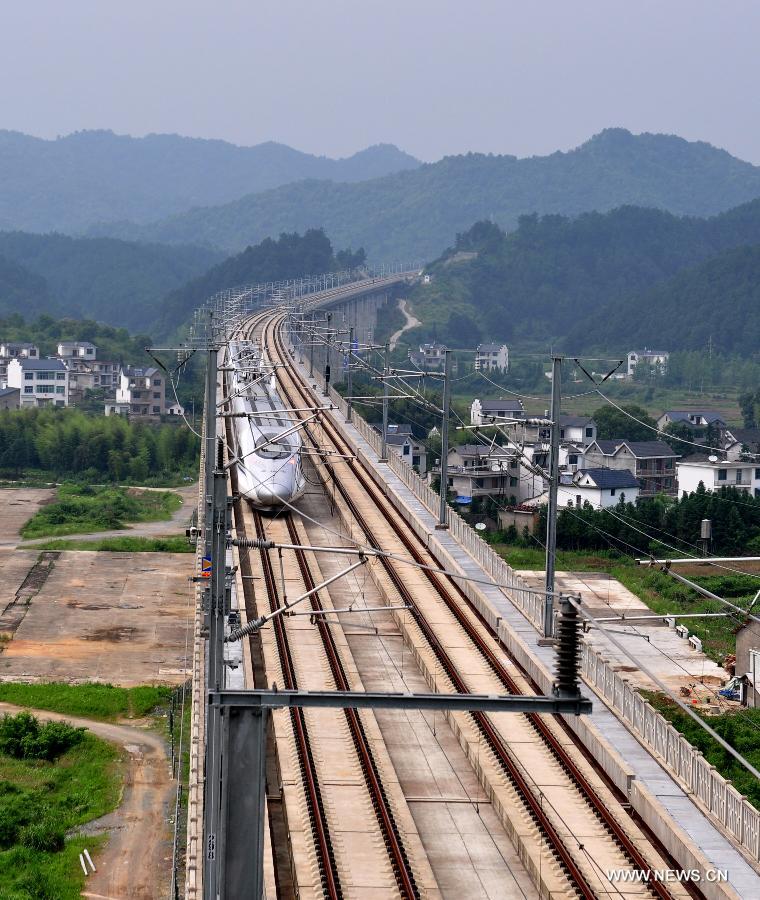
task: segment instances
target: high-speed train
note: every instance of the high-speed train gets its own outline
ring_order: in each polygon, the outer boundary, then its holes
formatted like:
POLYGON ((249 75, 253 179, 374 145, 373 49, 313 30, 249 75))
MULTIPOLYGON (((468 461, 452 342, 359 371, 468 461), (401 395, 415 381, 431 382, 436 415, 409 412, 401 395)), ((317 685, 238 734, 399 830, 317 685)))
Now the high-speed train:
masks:
POLYGON ((229 343, 228 364, 231 370, 230 386, 230 407, 232 412, 238 414, 232 418, 239 494, 247 498, 258 510, 270 511, 291 503, 305 491, 306 481, 302 466, 301 451, 302 443, 294 413, 286 410, 277 392, 274 370, 267 362, 257 342, 235 341, 229 343))

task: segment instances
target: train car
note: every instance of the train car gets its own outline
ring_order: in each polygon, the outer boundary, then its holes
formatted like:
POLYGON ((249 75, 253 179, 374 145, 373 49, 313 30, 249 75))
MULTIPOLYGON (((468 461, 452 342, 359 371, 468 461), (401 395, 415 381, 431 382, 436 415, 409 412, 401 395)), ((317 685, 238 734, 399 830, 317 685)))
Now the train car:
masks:
POLYGON ((239 414, 232 419, 234 434, 238 492, 261 511, 277 510, 295 501, 305 490, 306 482, 301 459, 302 442, 293 413, 287 413, 277 391, 274 371, 268 364, 257 342, 240 341, 229 343, 228 363, 232 373, 229 381, 231 412, 239 414))

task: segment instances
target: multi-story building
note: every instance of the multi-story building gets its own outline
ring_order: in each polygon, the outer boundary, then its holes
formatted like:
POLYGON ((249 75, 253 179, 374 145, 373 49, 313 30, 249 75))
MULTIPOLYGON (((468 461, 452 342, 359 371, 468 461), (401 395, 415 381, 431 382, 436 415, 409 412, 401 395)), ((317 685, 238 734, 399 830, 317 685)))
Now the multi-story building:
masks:
POLYGON ((594 509, 599 509, 616 506, 622 498, 627 502, 636 502, 640 492, 639 482, 632 472, 626 469, 594 468, 578 469, 572 477, 571 484, 559 486, 558 508, 564 506, 582 508, 585 502, 589 502, 594 509))
POLYGON ((0 342, 0 387, 7 385, 7 371, 10 360, 14 358, 26 358, 39 359, 39 350, 37 346, 33 344, 24 342, 0 342))
POLYGON ((18 357, 8 362, 8 386, 19 389, 20 393, 20 404, 22 408, 32 406, 69 406, 69 371, 60 359, 42 359, 18 357))
POLYGON ((755 497, 760 497, 760 462, 721 459, 716 455, 707 456, 695 455, 677 462, 678 488, 680 496, 696 491, 701 483, 707 491, 712 492, 724 487, 730 487, 755 497))
POLYGON ((116 402, 115 406, 124 409, 128 407, 130 415, 151 418, 158 418, 167 412, 165 397, 165 380, 161 371, 155 367, 133 367, 129 366, 120 368, 119 382, 116 392, 116 402))
POLYGON ((753 459, 760 459, 760 428, 736 428, 732 426, 726 430, 724 446, 726 450, 727 458, 732 460, 753 459))
POLYGON ((667 410, 657 419, 657 424, 660 430, 673 423, 684 423, 695 428, 705 428, 710 425, 719 430, 725 430, 726 423, 721 414, 714 410, 702 409, 694 410, 667 410))
MULTIPOLYGON (((505 501, 512 497, 519 501, 520 466, 518 453, 514 448, 477 444, 468 444, 452 447, 449 451, 447 473, 448 489, 456 494, 460 502, 468 502, 469 499, 483 497, 501 498, 505 501)), ((440 473, 440 465, 433 470, 440 473)))
POLYGON ((592 418, 584 416, 560 415, 559 419, 560 429, 560 441, 581 445, 587 445, 593 442, 597 436, 597 428, 596 424, 592 418))
POLYGON ((490 343, 484 343, 477 346, 474 367, 476 371, 491 371, 504 372, 508 371, 509 365, 509 352, 506 344, 490 343))
POLYGON ((90 342, 68 341, 61 341, 57 347, 57 356, 62 359, 75 359, 89 361, 94 361, 97 357, 97 347, 90 342))
POLYGON ((443 344, 436 342, 420 344, 418 352, 410 351, 409 354, 410 361, 416 366, 424 370, 436 371, 440 371, 444 368, 446 352, 448 348, 443 344))
POLYGON ((520 419, 525 419, 525 412, 522 402, 517 398, 501 398, 493 400, 489 399, 481 400, 477 398, 471 403, 471 425, 481 425, 491 423, 495 420, 498 421, 520 419))
POLYGON ((627 357, 627 374, 628 378, 632 378, 637 365, 641 364, 655 370, 660 374, 664 373, 667 369, 669 357, 669 351, 643 349, 645 350, 633 350, 628 352, 627 357))
MULTIPOLYGON (((388 448, 411 466, 421 475, 425 475, 427 468, 427 453, 425 445, 414 437, 412 426, 408 424, 389 424, 387 432, 386 441, 388 448)), ((373 425, 374 430, 382 435, 382 425, 373 425)))
POLYGON ((640 487, 639 498, 652 497, 660 493, 677 496, 676 469, 675 463, 679 456, 666 443, 659 441, 628 441, 624 439, 601 440, 597 438, 585 450, 585 467, 590 468, 603 468, 632 471, 639 482, 640 487))

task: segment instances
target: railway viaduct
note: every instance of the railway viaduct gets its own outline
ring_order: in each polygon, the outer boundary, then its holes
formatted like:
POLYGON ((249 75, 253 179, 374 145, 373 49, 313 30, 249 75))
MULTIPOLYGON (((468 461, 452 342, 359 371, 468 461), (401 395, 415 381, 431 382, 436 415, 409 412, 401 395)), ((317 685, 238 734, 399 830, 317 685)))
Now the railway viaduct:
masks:
MULTIPOLYGON (((262 783, 263 846, 255 848, 254 826, 231 822, 239 854, 261 852, 261 896, 274 897, 629 897, 760 897, 760 820, 745 799, 736 804, 726 785, 721 816, 715 804, 721 782, 710 781, 708 797, 690 784, 685 767, 697 765, 680 744, 672 754, 633 722, 621 676, 585 645, 581 650, 582 694, 592 713, 515 711, 488 705, 486 698, 555 697, 555 648, 540 636, 544 601, 451 510, 447 529, 436 528, 438 496, 398 457, 380 461, 379 437, 355 412, 349 423, 346 401, 324 380, 325 360, 338 373, 342 354, 312 323, 330 313, 332 332, 352 325, 360 342, 370 339, 378 308, 415 273, 407 271, 344 283, 246 310, 244 297, 232 312, 218 311, 219 374, 215 385, 216 457, 201 462, 226 473, 230 531, 224 544, 225 650, 220 666, 226 692, 277 687, 278 691, 440 697, 449 708, 415 708, 287 706, 270 710, 265 752, 260 758, 239 744, 237 750, 257 771, 224 762, 237 778, 228 790, 242 796, 262 783), (225 404, 224 338, 258 342, 271 364, 283 403, 301 423, 309 487, 299 502, 275 515, 258 512, 237 497, 225 404), (466 697, 480 698, 481 708, 453 705, 466 697)), ((211 894, 208 875, 226 848, 210 842, 208 833, 209 669, 208 585, 201 577, 207 550, 201 526, 197 560, 199 577, 193 664, 192 748, 188 806, 186 898, 255 896, 252 886, 233 894, 219 881, 211 894)), ((210 510, 203 469, 200 482, 199 523, 210 510)))

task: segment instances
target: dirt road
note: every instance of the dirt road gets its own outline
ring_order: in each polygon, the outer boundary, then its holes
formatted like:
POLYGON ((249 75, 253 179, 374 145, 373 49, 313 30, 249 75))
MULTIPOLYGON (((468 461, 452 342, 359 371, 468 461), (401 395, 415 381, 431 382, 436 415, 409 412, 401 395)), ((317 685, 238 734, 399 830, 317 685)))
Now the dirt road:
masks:
MULTIPOLYGON (((116 810, 88 824, 81 829, 84 834, 109 833, 108 843, 93 858, 98 871, 88 878, 83 896, 111 900, 151 900, 168 896, 171 876, 171 832, 169 817, 174 798, 174 784, 169 774, 169 765, 163 741, 159 736, 147 729, 101 722, 40 710, 29 710, 42 720, 62 720, 85 727, 99 737, 123 747, 127 754, 127 768, 121 804, 116 810)), ((23 708, 0 701, 0 713, 17 713, 23 708)))
POLYGON ((404 316, 406 321, 403 327, 395 332, 391 337, 389 341, 389 349, 394 350, 399 340, 403 333, 421 324, 421 321, 412 315, 409 311, 406 299, 399 299, 398 307, 404 316))

